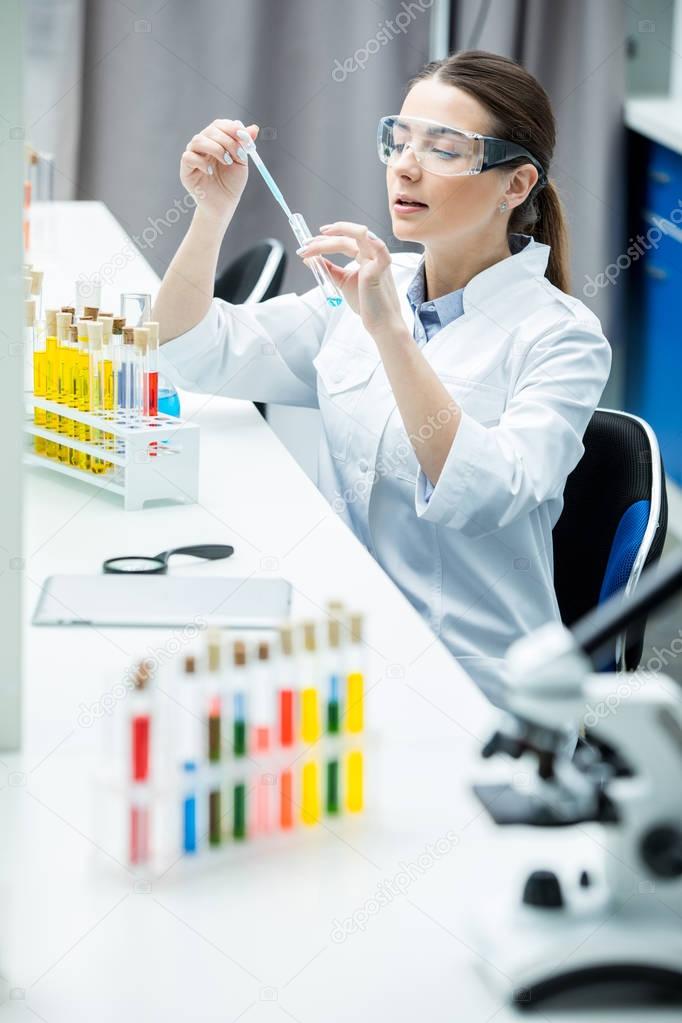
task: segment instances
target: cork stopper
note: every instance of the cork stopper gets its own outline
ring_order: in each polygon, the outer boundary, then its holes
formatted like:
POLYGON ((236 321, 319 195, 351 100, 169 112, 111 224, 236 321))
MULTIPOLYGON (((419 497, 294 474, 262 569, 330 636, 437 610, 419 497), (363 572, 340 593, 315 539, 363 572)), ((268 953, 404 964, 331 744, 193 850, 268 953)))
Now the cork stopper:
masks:
POLYGON ((41 294, 43 282, 43 271, 36 270, 32 270, 28 273, 31 279, 31 294, 37 296, 41 294))
POLYGON ((123 338, 123 343, 126 345, 134 345, 134 328, 124 327, 122 332, 123 338))
POLYGON ((220 670, 221 653, 220 640, 220 635, 219 630, 211 629, 207 637, 208 645, 208 667, 210 672, 216 672, 220 670))
POLYGON ((26 298, 24 301, 24 306, 25 326, 29 327, 34 326, 36 318, 36 300, 33 298, 26 298))
POLYGON ((330 648, 338 648, 341 644, 341 634, 340 623, 338 619, 330 617, 328 621, 328 644, 330 648))
POLYGON ((316 649, 316 626, 314 621, 306 621, 302 624, 304 643, 304 649, 309 652, 314 652, 316 649))
POLYGON ((109 318, 113 320, 114 316, 113 312, 109 311, 101 311, 100 309, 98 317, 100 320, 104 318, 109 318))
POLYGON ((73 321, 75 314, 75 306, 64 306, 60 308, 62 312, 70 314, 73 321))
POLYGON ((88 322, 87 327, 88 337, 90 345, 93 350, 101 349, 103 338, 103 329, 102 324, 98 321, 94 322, 88 322))
POLYGON ((268 642, 262 641, 258 645, 258 651, 257 655, 259 661, 268 661, 270 652, 268 642))
POLYGON ((293 630, 292 626, 287 624, 281 627, 279 631, 280 641, 282 653, 286 656, 293 656, 293 630))
POLYGON ((152 667, 151 662, 143 660, 136 665, 133 677, 133 684, 136 689, 141 690, 145 689, 151 679, 152 673, 152 667))
POLYGON ((102 324, 103 332, 103 344, 109 344, 111 337, 114 317, 111 315, 106 315, 100 314, 98 322, 102 324))
POLYGON ((355 612, 350 615, 350 622, 351 642, 358 644, 363 642, 363 614, 355 612))
POLYGON ((68 341, 69 337, 69 329, 71 325, 71 313, 69 312, 62 311, 57 313, 56 314, 56 321, 57 337, 60 342, 68 341))
POLYGON ((87 305, 83 307, 83 314, 82 318, 92 318, 93 320, 97 319, 99 312, 99 308, 95 306, 87 306, 87 305))
POLYGON ((235 640, 233 648, 233 662, 235 666, 242 667, 246 665, 246 647, 244 642, 240 640, 235 640))
POLYGON ((49 309, 45 312, 47 336, 52 337, 56 336, 57 328, 57 310, 53 309, 49 309))
POLYGON ((134 334, 134 345, 142 351, 146 351, 148 345, 149 333, 146 327, 137 327, 133 328, 134 334))
POLYGON ((125 326, 126 321, 124 317, 114 317, 112 327, 112 333, 116 335, 121 335, 125 326))
POLYGON ((159 347, 159 323, 155 321, 144 322, 143 326, 148 330, 148 340, 149 348, 154 349, 159 347))
POLYGON ((187 655, 184 659, 184 673, 188 675, 195 674, 196 670, 196 661, 194 655, 187 655))
POLYGON ((78 330, 77 326, 72 324, 68 327, 68 332, 69 342, 77 344, 78 340, 78 330))

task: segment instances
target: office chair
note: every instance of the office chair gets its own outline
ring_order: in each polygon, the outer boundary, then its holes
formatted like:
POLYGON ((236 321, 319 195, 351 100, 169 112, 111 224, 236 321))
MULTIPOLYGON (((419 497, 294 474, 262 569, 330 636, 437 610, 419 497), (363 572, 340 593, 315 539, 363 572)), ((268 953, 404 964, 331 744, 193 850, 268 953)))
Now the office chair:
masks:
POLYGON ((214 293, 216 297, 235 304, 249 304, 264 301, 278 294, 282 283, 286 262, 286 255, 282 243, 275 239, 269 238, 260 242, 236 258, 216 279, 214 293))
MULTIPOLYGON (((667 499, 663 466, 656 436, 648 423, 635 415, 615 410, 597 409, 588 425, 583 441, 585 450, 582 459, 568 478, 564 493, 564 508, 553 532, 555 588, 563 623, 569 627, 587 612, 620 589, 627 595, 633 592, 643 569, 660 558, 667 530, 667 499)), ((641 659, 646 620, 634 624, 617 640, 610 663, 604 665, 605 670, 635 671, 641 659)))
MULTIPOLYGON (((220 275, 216 280, 214 288, 214 296, 234 304, 249 304, 264 301, 279 294, 286 265, 286 254, 282 243, 275 239, 269 238, 257 244, 235 259, 220 275)), ((266 418, 266 404, 261 402, 253 402, 261 415, 266 418)))

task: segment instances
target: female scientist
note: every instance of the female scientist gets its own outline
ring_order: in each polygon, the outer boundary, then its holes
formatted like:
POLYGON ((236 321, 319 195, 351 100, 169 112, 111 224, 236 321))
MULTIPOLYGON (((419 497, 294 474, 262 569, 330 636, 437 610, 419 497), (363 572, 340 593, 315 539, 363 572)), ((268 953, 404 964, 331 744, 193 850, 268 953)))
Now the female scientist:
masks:
POLYGON ((191 140, 181 158, 180 179, 198 202, 192 223, 163 280, 154 309, 163 336, 162 371, 182 388, 259 401, 319 407, 322 420, 318 488, 470 675, 496 703, 502 699, 505 649, 517 638, 560 615, 553 585, 552 529, 561 513, 565 480, 583 455, 582 436, 602 393, 610 369, 610 349, 596 316, 569 292, 566 226, 558 194, 548 175, 555 142, 555 123, 548 97, 536 79, 509 58, 473 50, 427 65, 411 84, 400 113, 380 119, 379 156, 385 165, 393 234, 402 241, 422 244, 423 254, 391 254, 384 243, 362 224, 339 222, 323 226, 299 256, 321 256, 346 301, 332 309, 319 289, 238 307, 212 297, 219 249, 247 181, 247 159, 238 132, 257 138, 258 127, 231 120, 216 120, 191 140), (325 257, 340 253, 352 260, 341 269, 325 257))

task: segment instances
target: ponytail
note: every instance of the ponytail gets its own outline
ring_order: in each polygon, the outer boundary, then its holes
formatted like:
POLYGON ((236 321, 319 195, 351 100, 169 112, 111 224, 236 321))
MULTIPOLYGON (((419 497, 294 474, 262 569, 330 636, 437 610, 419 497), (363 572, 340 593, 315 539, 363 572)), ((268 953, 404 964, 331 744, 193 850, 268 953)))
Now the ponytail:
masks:
POLYGON ((571 283, 570 279, 569 242, 567 222, 564 206, 554 182, 550 179, 535 195, 532 191, 525 201, 513 211, 509 221, 509 233, 530 233, 536 241, 550 246, 549 260, 545 275, 551 283, 565 293, 570 293, 571 283))

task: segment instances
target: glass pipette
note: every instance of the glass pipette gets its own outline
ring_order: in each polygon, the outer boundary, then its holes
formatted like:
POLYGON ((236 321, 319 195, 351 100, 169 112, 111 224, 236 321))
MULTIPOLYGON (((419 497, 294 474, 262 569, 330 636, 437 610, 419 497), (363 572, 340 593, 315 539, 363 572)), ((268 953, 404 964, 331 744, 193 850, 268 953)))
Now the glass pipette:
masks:
MULTIPOLYGON (((286 215, 290 226, 299 244, 304 245, 313 237, 301 213, 292 213, 275 181, 262 160, 250 135, 245 130, 236 132, 244 149, 260 173, 272 194, 286 215)), ((343 301, 343 297, 331 277, 321 257, 314 257, 306 261, 323 293, 328 304, 333 307, 339 307, 343 301)))

